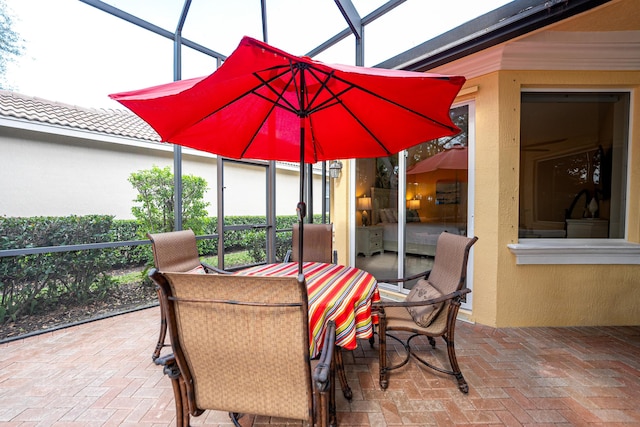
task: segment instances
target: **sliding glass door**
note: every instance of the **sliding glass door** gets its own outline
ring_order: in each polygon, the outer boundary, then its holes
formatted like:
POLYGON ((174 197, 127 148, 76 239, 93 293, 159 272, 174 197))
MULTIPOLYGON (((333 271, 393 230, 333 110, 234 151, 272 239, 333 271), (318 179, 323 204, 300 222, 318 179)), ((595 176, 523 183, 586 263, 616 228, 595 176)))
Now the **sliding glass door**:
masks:
MULTIPOLYGON (((473 133, 472 120, 473 104, 464 104, 451 109, 451 117, 461 131, 458 135, 424 142, 396 155, 382 158, 356 160, 356 245, 356 266, 372 273, 378 279, 404 277, 430 269, 434 259, 437 237, 444 231, 466 235, 469 229, 469 178, 469 150, 473 133)), ((406 293, 414 284, 410 283, 403 288, 397 288, 381 283, 381 287, 406 293)))

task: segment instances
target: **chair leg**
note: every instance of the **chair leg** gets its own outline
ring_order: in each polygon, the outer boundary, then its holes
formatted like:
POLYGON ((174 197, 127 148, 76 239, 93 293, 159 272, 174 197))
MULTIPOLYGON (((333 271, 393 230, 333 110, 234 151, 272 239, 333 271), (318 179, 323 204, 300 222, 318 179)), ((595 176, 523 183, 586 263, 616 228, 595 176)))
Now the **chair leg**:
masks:
POLYGON ((314 413, 315 423, 312 427, 337 427, 335 396, 335 361, 332 359, 330 368, 328 386, 324 389, 321 390, 317 388, 314 390, 315 400, 315 404, 314 413))
POLYGON ((464 393, 468 393, 469 389, 468 385, 462 374, 458 364, 455 349, 455 327, 460 304, 460 300, 454 300, 451 304, 451 309, 449 313, 447 331, 443 337, 447 345, 448 358, 452 369, 453 374, 457 380, 459 389, 464 393))
POLYGON ((376 326, 376 324, 373 324, 372 327, 372 335, 369 339, 369 343, 371 348, 373 349, 375 344, 376 326))
POLYGON ((458 366, 455 354, 455 350, 452 345, 451 347, 448 346, 449 357, 451 365, 452 365, 452 369, 457 380, 460 391, 466 394, 469 390, 469 387, 460 370, 458 366))
POLYGON ((455 346, 453 336, 453 329, 452 329, 449 336, 444 336, 445 341, 447 344, 447 349, 449 361, 452 369, 452 373, 457 380, 459 389, 465 394, 469 392, 469 387, 466 381, 463 376, 458 364, 456 355, 455 350, 455 346))
POLYGON ((171 380, 174 393, 174 398, 176 409, 176 427, 189 427, 190 423, 190 418, 186 392, 186 387, 182 378, 181 373, 172 355, 170 355, 158 360, 160 364, 164 365, 163 371, 171 380))
POLYGON ((344 368, 344 363, 343 361, 341 347, 336 345, 334 351, 334 356, 336 364, 336 368, 341 385, 342 390, 345 398, 350 401, 352 398, 352 391, 349 386, 346 378, 346 374, 344 368))
POLYGON ((384 314, 381 313, 378 326, 379 354, 379 381, 380 387, 384 390, 388 388, 388 373, 387 369, 386 348, 386 327, 385 323, 384 314))
MULTIPOLYGON (((155 350, 152 355, 152 360, 155 362, 160 356, 161 351, 164 346, 167 330, 167 321, 165 311, 162 303, 160 303, 160 315, 161 319, 160 324, 160 330, 158 339, 155 350)), ((161 301, 160 296, 160 288, 157 289, 159 301, 161 301)))
POLYGON ((239 421, 239 420, 243 415, 243 414, 231 412, 228 413, 228 414, 232 422, 235 427, 242 427, 239 421))
POLYGON ((328 422, 330 427, 337 427, 337 415, 335 396, 335 388, 336 366, 336 362, 335 357, 331 359, 330 370, 329 393, 329 399, 328 406, 329 418, 328 422))
POLYGON ((434 365, 411 349, 411 342, 414 338, 423 337, 427 338, 430 344, 435 348, 435 342, 434 337, 417 333, 409 337, 405 343, 393 335, 386 335, 386 322, 381 322, 380 334, 380 384, 383 389, 388 385, 387 376, 389 371, 405 365, 411 356, 424 365, 429 368, 442 373, 454 376, 457 380, 460 391, 464 393, 468 393, 469 387, 463 376, 457 361, 454 340, 457 313, 460 305, 459 301, 453 301, 447 314, 447 327, 442 335, 447 347, 447 353, 451 370, 434 365), (399 341, 404 345, 407 352, 407 359, 398 365, 388 366, 386 358, 386 349, 382 352, 383 345, 385 348, 387 338, 392 338, 399 341), (384 336, 382 333, 383 329, 385 332, 384 336))

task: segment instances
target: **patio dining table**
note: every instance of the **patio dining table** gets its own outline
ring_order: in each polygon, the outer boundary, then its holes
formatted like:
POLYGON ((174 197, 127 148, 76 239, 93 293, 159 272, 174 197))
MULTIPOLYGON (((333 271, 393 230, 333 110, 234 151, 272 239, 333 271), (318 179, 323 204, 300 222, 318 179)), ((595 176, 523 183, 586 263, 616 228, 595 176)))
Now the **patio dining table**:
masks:
MULTIPOLYGON (((357 346, 357 339, 372 339, 375 319, 371 311, 372 303, 380 300, 376 280, 369 272, 353 267, 335 264, 312 262, 304 262, 303 269, 308 292, 309 310, 310 356, 313 358, 318 356, 323 344, 324 332, 329 321, 333 320, 336 325, 336 364, 343 391, 346 398, 351 399, 351 392, 347 383, 342 360, 341 349, 354 350, 357 346)), ((298 273, 298 262, 268 264, 252 267, 238 271, 232 274, 255 276, 284 276, 295 277, 298 273)))

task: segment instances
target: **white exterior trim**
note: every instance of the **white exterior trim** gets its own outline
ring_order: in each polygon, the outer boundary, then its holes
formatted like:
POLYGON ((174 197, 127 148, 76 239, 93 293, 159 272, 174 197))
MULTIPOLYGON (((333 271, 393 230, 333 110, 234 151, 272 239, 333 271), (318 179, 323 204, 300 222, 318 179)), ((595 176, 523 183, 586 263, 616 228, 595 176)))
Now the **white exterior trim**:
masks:
POLYGON ((509 249, 516 257, 516 264, 520 265, 537 264, 627 264, 640 265, 640 244, 628 242, 622 239, 519 239, 519 243, 507 245, 509 249))

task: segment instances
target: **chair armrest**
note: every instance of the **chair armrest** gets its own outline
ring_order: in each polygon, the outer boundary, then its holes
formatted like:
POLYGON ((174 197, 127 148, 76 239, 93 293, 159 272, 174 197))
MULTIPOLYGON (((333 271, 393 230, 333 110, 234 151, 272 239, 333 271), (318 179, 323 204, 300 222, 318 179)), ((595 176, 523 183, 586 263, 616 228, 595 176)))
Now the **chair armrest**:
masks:
POLYGON ((174 354, 169 354, 158 358, 154 360, 154 364, 161 366, 166 366, 171 365, 175 363, 175 358, 174 354))
POLYGON ((207 273, 227 274, 231 274, 231 272, 214 267, 206 263, 201 263, 207 273))
POLYGON ((158 358, 153 362, 157 365, 163 366, 163 373, 173 380, 178 380, 181 374, 180 370, 177 364, 174 354, 169 354, 158 358))
POLYGON ((422 278, 428 278, 430 274, 431 270, 415 274, 414 275, 402 278, 396 278, 382 279, 376 280, 380 283, 400 283, 409 281, 422 278))
POLYGON ((283 262, 285 263, 290 262, 292 250, 287 250, 287 251, 284 258, 283 262))
POLYGON ((330 373, 335 342, 336 330, 334 321, 330 321, 325 332, 323 347, 319 361, 313 372, 313 378, 319 391, 325 391, 330 385, 330 373))
POLYGON ((465 289, 458 290, 451 293, 434 299, 419 301, 404 301, 400 302, 394 301, 382 301, 376 302, 372 304, 372 309, 378 310, 382 309, 386 307, 408 307, 430 305, 436 304, 441 302, 463 297, 466 294, 471 292, 471 290, 467 288, 463 288, 465 289))

